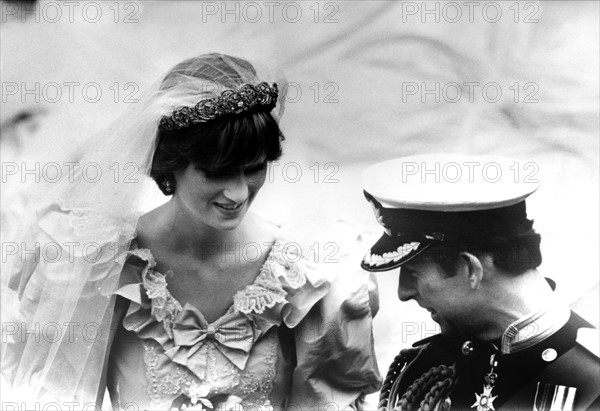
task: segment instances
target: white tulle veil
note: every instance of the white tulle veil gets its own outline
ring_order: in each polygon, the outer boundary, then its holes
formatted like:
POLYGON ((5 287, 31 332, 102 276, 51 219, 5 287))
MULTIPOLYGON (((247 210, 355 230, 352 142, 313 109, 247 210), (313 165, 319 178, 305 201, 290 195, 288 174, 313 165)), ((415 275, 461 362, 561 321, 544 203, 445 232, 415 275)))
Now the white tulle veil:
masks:
POLYGON ((116 121, 93 138, 92 144, 76 166, 71 167, 61 181, 55 184, 39 184, 29 190, 26 209, 16 237, 2 240, 9 243, 2 267, 3 303, 15 301, 10 314, 3 312, 2 373, 11 386, 12 398, 5 396, 4 401, 21 401, 20 393, 26 396, 28 403, 40 402, 42 406, 51 402, 67 404, 73 409, 90 407, 100 401, 104 393, 105 375, 112 334, 119 321, 114 318, 115 290, 139 216, 156 143, 158 125, 162 117, 170 115, 176 108, 194 106, 198 101, 220 96, 223 90, 236 90, 242 83, 276 82, 280 90, 277 105, 270 113, 278 120, 283 112, 285 84, 280 73, 271 74, 243 60, 219 54, 209 54, 186 60, 168 72, 116 121))

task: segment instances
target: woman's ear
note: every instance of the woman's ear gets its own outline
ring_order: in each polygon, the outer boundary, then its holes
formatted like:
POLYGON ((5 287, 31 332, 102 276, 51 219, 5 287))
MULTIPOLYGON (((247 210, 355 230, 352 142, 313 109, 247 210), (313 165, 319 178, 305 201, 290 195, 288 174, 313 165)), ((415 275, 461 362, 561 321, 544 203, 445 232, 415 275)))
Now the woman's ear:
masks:
POLYGON ((481 260, 476 256, 467 252, 461 252, 460 255, 465 267, 470 287, 473 290, 479 289, 483 278, 483 268, 481 260))

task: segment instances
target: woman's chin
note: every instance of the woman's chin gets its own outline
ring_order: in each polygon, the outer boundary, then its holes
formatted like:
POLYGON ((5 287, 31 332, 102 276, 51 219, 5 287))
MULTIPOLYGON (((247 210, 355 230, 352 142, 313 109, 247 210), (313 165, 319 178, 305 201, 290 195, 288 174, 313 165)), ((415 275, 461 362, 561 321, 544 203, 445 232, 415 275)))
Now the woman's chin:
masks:
POLYGON ((241 220, 237 221, 229 221, 220 223, 219 225, 215 227, 222 231, 232 231, 236 229, 240 226, 241 222, 241 220))
POLYGON ((244 219, 246 215, 246 209, 244 209, 235 214, 229 213, 225 214, 218 211, 214 217, 213 222, 214 222, 213 227, 219 229, 223 231, 230 231, 238 228, 244 219))

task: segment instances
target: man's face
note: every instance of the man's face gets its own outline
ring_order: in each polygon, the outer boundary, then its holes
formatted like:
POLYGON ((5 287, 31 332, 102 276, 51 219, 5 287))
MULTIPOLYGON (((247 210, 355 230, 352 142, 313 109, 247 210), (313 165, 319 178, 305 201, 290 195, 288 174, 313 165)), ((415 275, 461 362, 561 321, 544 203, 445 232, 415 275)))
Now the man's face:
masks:
POLYGON ((456 273, 447 273, 436 263, 423 257, 418 257, 401 266, 400 272, 398 294, 401 301, 415 300, 419 305, 430 312, 433 320, 439 324, 444 335, 468 335, 470 330, 474 329, 474 323, 477 318, 477 311, 483 307, 477 307, 477 305, 472 297, 472 293, 467 276, 458 269, 456 273))

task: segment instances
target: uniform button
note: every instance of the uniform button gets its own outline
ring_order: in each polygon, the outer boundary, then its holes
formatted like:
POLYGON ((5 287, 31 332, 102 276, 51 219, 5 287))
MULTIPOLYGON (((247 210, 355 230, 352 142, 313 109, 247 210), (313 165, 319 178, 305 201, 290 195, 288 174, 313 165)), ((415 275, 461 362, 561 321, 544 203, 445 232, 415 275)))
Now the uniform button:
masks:
POLYGON ((465 341, 462 346, 461 349, 463 355, 467 356, 471 354, 474 351, 473 344, 471 341, 465 341))
POLYGON ((549 362, 554 361, 557 357, 557 351, 551 348, 548 348, 543 351, 541 356, 544 361, 549 362))

